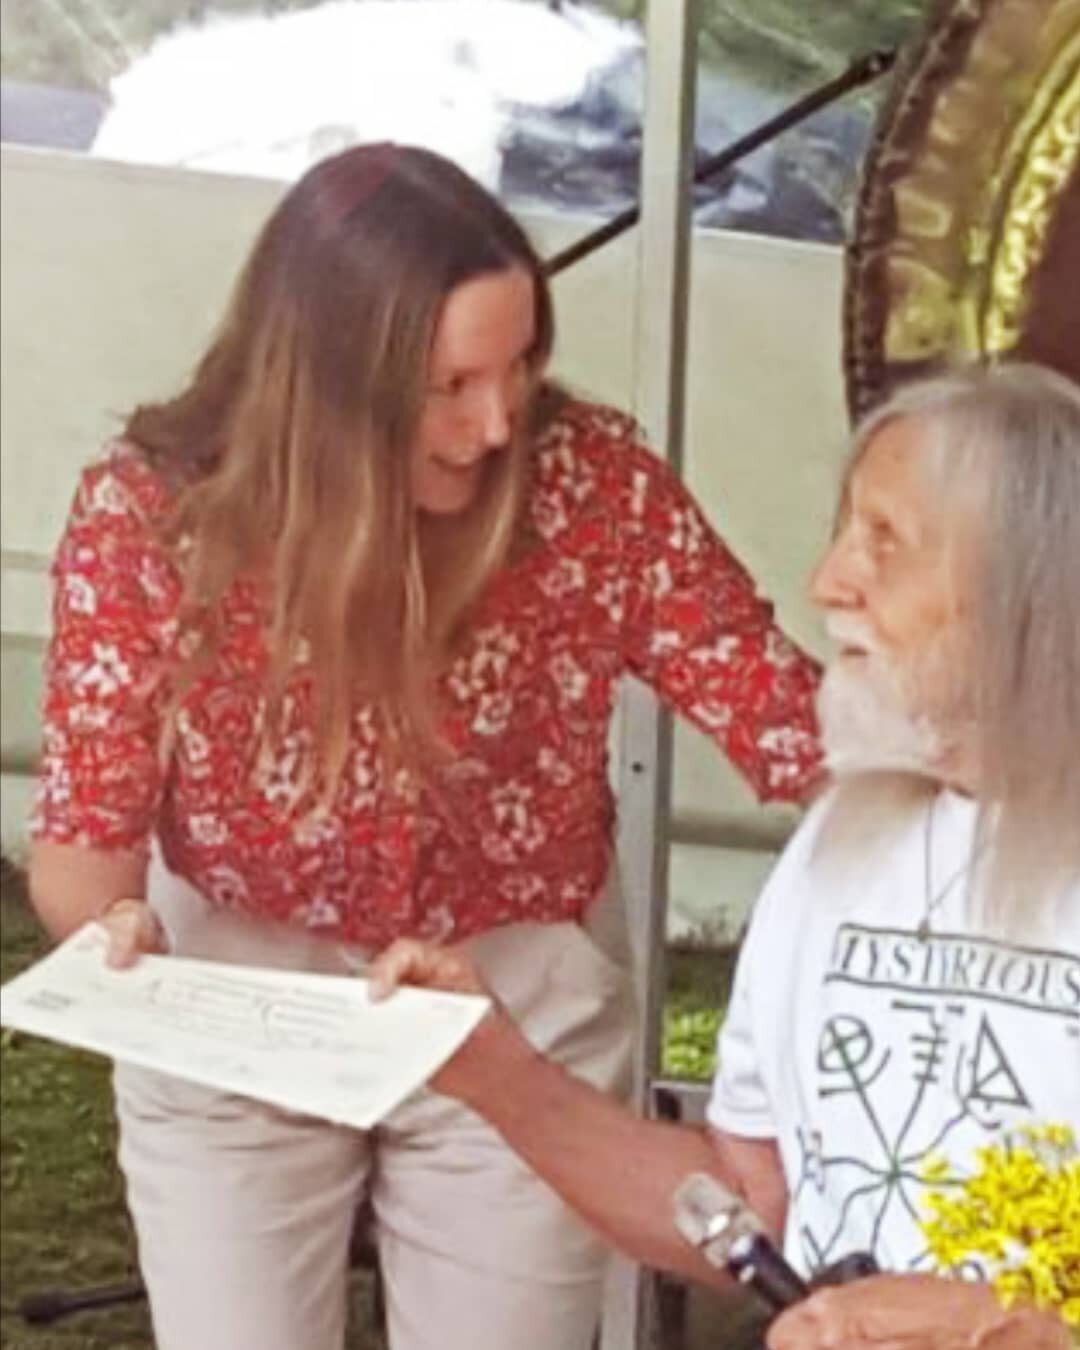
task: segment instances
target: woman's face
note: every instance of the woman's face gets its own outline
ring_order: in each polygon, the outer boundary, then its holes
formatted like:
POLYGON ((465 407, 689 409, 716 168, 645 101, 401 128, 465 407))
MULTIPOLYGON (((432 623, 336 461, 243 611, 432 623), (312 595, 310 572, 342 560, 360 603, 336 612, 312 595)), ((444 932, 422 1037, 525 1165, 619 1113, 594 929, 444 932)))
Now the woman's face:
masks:
POLYGON ((516 266, 476 277, 456 287, 445 300, 438 320, 428 369, 428 385, 413 466, 413 498, 419 509, 435 514, 453 514, 466 510, 478 492, 489 457, 506 449, 515 421, 526 403, 530 381, 529 358, 535 342, 535 284, 527 270, 516 266))

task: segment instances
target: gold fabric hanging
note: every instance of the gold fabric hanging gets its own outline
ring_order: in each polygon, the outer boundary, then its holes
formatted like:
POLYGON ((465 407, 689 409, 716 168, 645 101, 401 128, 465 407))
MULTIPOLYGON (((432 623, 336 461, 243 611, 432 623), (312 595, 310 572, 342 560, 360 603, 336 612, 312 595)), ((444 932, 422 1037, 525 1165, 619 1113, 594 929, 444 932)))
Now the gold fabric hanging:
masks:
POLYGON ((1080 381, 1080 0, 937 0, 922 35, 899 66, 865 160, 845 274, 844 364, 850 412, 857 418, 904 379, 965 360, 1016 355, 1042 361, 1080 381))

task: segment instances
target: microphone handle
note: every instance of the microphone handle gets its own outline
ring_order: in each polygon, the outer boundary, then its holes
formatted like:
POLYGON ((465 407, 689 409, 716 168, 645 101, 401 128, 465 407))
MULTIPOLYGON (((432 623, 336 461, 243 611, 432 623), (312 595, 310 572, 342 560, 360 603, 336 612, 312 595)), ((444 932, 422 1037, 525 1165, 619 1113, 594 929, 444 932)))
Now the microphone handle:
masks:
POLYGON ((848 1254, 817 1272, 809 1283, 812 1292, 820 1288, 845 1284, 880 1273, 877 1262, 870 1252, 857 1251, 848 1254))
MULTIPOLYGON (((784 1291, 790 1293, 801 1279, 787 1264, 768 1240, 763 1238, 757 1260, 745 1261, 741 1253, 737 1263, 729 1260, 729 1270, 740 1279, 751 1284, 770 1305, 769 1322, 785 1307, 821 1288, 848 1283, 879 1273, 879 1268, 873 1256, 866 1252, 851 1253, 818 1272, 809 1283, 803 1284, 804 1293, 780 1303, 784 1291), (761 1281, 760 1269, 768 1269, 771 1273, 761 1281), (753 1266, 753 1275, 743 1273, 753 1266), (763 1281, 772 1293, 762 1287, 763 1281)), ((755 1341, 753 1350, 768 1350, 764 1338, 755 1341)))
POLYGON ((727 1262, 729 1271, 741 1283, 750 1285, 774 1311, 780 1311, 805 1298, 809 1292, 809 1286, 786 1261, 767 1236, 759 1232, 743 1234, 732 1243, 727 1262))

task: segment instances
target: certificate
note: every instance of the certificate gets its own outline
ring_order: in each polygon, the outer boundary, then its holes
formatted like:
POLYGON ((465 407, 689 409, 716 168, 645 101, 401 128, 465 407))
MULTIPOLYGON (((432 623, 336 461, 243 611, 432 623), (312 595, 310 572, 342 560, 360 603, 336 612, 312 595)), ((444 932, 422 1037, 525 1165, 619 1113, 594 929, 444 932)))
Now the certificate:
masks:
POLYGON ((0 990, 0 1021, 3 1025, 219 1089, 361 1129, 371 1128, 432 1076, 474 1029, 489 1007, 489 999, 477 996, 403 988, 383 1002, 370 1003, 366 979, 249 967, 170 956, 143 955, 133 967, 118 971, 105 966, 106 934, 100 925, 91 922, 0 990))

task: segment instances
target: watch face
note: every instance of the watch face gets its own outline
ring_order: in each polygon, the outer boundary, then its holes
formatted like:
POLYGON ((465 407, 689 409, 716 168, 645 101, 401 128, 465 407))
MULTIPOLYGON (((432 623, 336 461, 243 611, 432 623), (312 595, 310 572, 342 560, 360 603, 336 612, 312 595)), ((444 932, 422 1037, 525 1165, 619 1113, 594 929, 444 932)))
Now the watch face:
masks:
POLYGON ((904 380, 956 363, 1007 356, 1043 361, 1080 381, 1080 87, 1080 0, 935 0, 924 30, 900 63, 865 160, 845 274, 844 366, 850 412, 859 417, 904 380))

